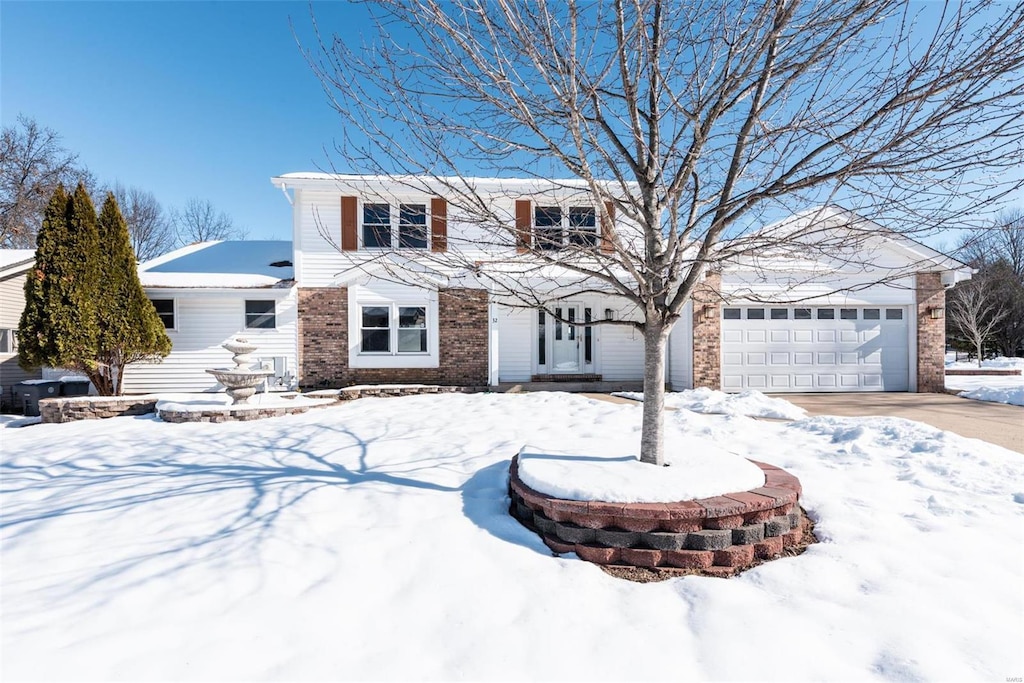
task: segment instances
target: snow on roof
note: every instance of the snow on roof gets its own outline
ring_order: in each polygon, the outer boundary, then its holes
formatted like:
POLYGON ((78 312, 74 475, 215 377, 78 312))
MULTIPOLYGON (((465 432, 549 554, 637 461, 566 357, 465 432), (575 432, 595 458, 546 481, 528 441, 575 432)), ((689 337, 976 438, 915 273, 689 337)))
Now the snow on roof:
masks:
POLYGON ((35 252, 33 249, 0 249, 0 270, 2 270, 27 263, 33 260, 35 252))
POLYGON ((292 263, 292 243, 288 241, 253 240, 249 241, 222 241, 193 244, 144 263, 139 266, 139 276, 144 287, 202 288, 245 288, 273 286, 284 280, 294 279, 294 269, 292 263))

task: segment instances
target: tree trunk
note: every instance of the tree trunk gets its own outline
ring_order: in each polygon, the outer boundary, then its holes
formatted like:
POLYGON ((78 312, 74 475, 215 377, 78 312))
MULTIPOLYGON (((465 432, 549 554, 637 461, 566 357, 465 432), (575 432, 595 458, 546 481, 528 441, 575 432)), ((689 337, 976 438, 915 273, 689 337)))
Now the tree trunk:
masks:
POLYGON ((665 465, 664 440, 665 351, 667 347, 668 331, 664 326, 647 322, 644 333, 644 356, 645 364, 643 394, 644 392, 640 461, 660 466, 665 465))
POLYGON ((983 340, 979 338, 976 342, 977 358, 978 367, 980 368, 982 367, 983 353, 983 340))

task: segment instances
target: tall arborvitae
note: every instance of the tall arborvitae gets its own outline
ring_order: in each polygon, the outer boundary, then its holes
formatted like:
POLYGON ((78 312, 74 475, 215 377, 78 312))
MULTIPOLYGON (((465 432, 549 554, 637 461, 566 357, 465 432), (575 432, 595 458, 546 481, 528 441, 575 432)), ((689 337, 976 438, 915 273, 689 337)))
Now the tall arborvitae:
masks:
POLYGON ((98 331, 95 314, 98 286, 97 224, 95 211, 84 185, 80 184, 70 198, 61 186, 55 190, 44 216, 44 221, 38 233, 35 266, 28 274, 25 287, 26 303, 19 326, 19 364, 28 369, 45 366, 74 369, 86 373, 95 356, 98 331))
POLYGON ((97 366, 95 371, 90 377, 100 394, 121 394, 125 366, 131 363, 163 357, 170 353, 171 345, 163 324, 141 286, 128 229, 113 193, 107 196, 100 213, 98 226, 100 250, 99 274, 104 296, 97 302, 96 316, 99 328, 97 366))

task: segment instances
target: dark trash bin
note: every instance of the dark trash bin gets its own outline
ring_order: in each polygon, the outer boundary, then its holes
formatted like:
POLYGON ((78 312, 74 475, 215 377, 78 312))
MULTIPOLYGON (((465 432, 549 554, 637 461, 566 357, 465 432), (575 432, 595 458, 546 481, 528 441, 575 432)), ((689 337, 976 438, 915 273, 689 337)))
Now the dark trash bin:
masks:
POLYGON ((60 380, 60 395, 66 397, 87 396, 89 392, 89 387, 90 383, 88 379, 80 378, 65 378, 60 380))
POLYGON ((17 384, 14 388, 17 406, 22 408, 24 415, 29 416, 40 416, 39 401, 45 398, 59 397, 60 393, 60 382, 47 380, 29 380, 17 384))

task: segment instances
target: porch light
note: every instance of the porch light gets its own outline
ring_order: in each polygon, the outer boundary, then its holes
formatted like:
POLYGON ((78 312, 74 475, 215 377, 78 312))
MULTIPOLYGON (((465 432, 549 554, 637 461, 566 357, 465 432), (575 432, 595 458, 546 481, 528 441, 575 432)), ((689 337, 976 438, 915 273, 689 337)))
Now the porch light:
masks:
POLYGON ((604 320, 609 321, 614 320, 614 313, 613 309, 609 308, 604 308, 604 320))
POLYGON ((930 307, 929 312, 931 319, 942 319, 944 316, 944 307, 930 307))
POLYGON ((718 316, 718 311, 716 306, 708 304, 704 306, 702 310, 702 318, 706 321, 710 321, 715 320, 718 316))

